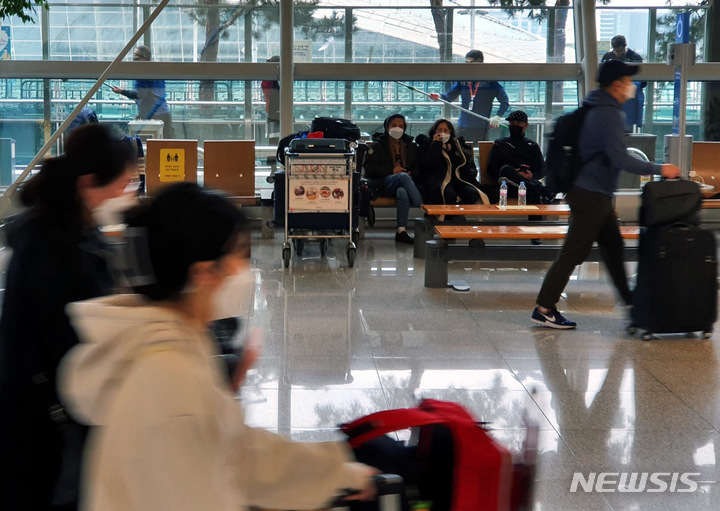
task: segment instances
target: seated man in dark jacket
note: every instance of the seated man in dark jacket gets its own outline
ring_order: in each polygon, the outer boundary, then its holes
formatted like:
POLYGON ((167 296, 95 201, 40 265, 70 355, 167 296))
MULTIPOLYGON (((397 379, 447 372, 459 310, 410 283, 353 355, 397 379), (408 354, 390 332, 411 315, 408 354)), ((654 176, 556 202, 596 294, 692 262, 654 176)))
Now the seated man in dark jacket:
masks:
POLYGON ((493 181, 500 181, 504 178, 508 183, 508 197, 517 197, 517 191, 520 184, 524 180, 527 190, 527 204, 538 204, 552 200, 552 195, 539 180, 545 176, 546 169, 544 159, 539 145, 534 141, 524 136, 526 130, 529 125, 527 113, 518 110, 511 113, 506 119, 509 123, 510 137, 495 140, 489 155, 487 167, 487 172, 493 181))
POLYGON ((413 244, 413 237, 406 232, 410 206, 420 206, 422 202, 422 197, 412 178, 417 169, 418 163, 418 150, 412 138, 406 134, 407 126, 405 117, 400 114, 393 114, 384 120, 384 132, 374 134, 372 146, 365 159, 364 166, 369 185, 375 196, 397 198, 397 231, 394 241, 413 244))

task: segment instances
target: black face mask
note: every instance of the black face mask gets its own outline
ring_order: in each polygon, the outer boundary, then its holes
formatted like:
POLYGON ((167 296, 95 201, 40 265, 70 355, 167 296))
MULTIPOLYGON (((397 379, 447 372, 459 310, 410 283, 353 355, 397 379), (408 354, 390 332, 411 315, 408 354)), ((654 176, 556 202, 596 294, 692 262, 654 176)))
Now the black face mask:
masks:
POLYGON ((510 134, 511 138, 519 138, 523 137, 523 126, 512 125, 508 127, 510 134))

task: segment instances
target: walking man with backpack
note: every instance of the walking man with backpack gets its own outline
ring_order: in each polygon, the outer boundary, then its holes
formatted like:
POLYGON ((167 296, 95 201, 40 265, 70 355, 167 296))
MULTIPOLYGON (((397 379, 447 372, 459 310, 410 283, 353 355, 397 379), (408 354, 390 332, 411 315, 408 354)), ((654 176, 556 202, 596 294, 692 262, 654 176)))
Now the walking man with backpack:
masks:
MULTIPOLYGON (((571 212, 568 231, 560 254, 548 271, 536 300, 537 305, 532 314, 532 321, 543 326, 558 329, 574 329, 577 323, 567 320, 557 309, 557 304, 576 266, 587 260, 594 241, 598 243, 601 255, 610 276, 624 303, 631 307, 632 299, 624 266, 624 247, 613 203, 613 199, 621 169, 636 174, 658 174, 668 178, 680 177, 680 169, 673 164, 658 165, 636 159, 627 153, 622 106, 625 101, 635 97, 635 86, 631 78, 639 72, 640 67, 617 60, 611 60, 600 64, 598 76, 599 88, 589 94, 580 110, 581 125, 576 128, 579 133, 576 150, 582 163, 572 186, 566 196, 571 212)), ((548 174, 554 169, 548 168, 548 174)))

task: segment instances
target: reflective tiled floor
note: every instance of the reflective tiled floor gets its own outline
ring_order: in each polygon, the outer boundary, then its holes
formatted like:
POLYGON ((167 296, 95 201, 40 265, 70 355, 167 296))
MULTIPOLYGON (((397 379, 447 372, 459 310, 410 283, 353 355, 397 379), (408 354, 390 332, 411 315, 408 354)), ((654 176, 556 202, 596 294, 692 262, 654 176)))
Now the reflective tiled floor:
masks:
POLYGON ((293 254, 291 269, 284 269, 281 258, 282 234, 278 233, 275 240, 256 240, 253 255, 259 283, 250 323, 266 328, 264 354, 243 392, 249 423, 303 439, 339 439, 336 424, 382 409, 411 406, 422 396, 461 402, 481 420, 492 422, 492 436, 515 451, 523 438, 523 413, 528 413, 540 423, 540 451, 535 510, 720 510, 720 404, 717 333, 709 340, 679 336, 644 342, 625 333, 624 309, 616 306, 614 294, 599 263, 587 263, 578 269, 559 308, 579 324, 578 330, 561 332, 534 327, 528 319, 548 263, 450 263, 450 278, 464 278, 472 288, 467 292, 423 287, 424 260, 414 259, 412 247, 396 245, 390 232, 372 232, 359 246, 355 268, 348 269, 342 240, 331 244, 326 257, 321 257, 318 244, 307 244, 302 258, 293 254), (668 484, 647 482, 644 492, 618 491, 620 473, 651 474, 668 484), (570 491, 573 474, 612 473, 599 488, 609 491, 570 491), (698 485, 695 492, 680 492, 693 487, 671 475, 686 473, 685 480, 698 485))

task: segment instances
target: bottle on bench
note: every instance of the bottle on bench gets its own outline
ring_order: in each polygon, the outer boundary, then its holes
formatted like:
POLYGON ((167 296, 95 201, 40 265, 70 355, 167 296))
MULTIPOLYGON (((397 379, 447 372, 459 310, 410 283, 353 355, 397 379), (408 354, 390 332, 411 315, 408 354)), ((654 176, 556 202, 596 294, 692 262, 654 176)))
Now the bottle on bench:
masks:
POLYGON ((525 184, 523 180, 521 182, 518 189, 518 207, 521 208, 525 208, 527 204, 527 189, 525 184))
POLYGON ((500 188, 499 209, 507 209, 507 204, 508 188, 507 183, 505 179, 503 179, 500 188))

